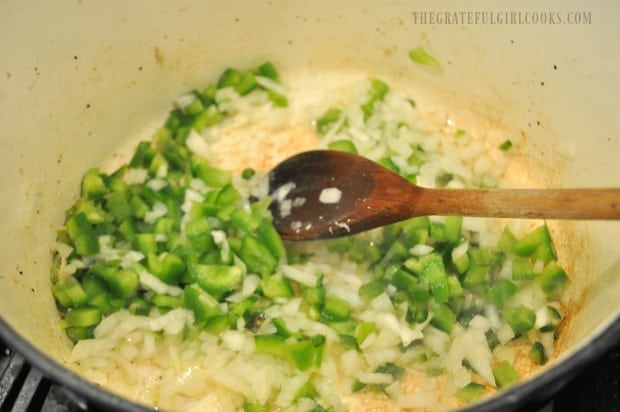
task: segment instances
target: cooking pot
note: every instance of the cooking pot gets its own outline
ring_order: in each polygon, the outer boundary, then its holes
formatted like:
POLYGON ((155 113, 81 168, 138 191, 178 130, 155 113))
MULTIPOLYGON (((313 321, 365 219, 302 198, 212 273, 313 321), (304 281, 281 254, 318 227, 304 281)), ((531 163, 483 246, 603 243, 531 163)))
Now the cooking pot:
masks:
MULTIPOLYGON (((541 186, 568 187, 620 186, 620 137, 617 132, 620 74, 618 3, 605 1, 583 5, 561 2, 519 2, 518 6, 482 3, 414 1, 239 1, 28 1, 6 0, 0 4, 0 154, 0 336, 48 376, 90 400, 116 410, 137 410, 141 407, 113 395, 81 379, 66 367, 71 346, 59 324, 59 318, 50 290, 50 251, 65 210, 77 197, 80 177, 88 168, 127 151, 137 136, 150 136, 175 97, 207 82, 228 66, 247 67, 266 60, 274 61, 293 94, 313 99, 318 85, 335 84, 350 77, 377 76, 387 78, 423 105, 440 107, 467 127, 507 131, 522 140, 522 175, 541 186), (440 68, 417 65, 408 58, 408 50, 421 45, 441 62, 440 68)), ((470 407, 479 410, 510 410, 525 402, 551 397, 576 371, 620 341, 620 222, 549 222, 561 257, 572 281, 563 303, 569 314, 557 342, 558 356, 524 382, 470 407)))

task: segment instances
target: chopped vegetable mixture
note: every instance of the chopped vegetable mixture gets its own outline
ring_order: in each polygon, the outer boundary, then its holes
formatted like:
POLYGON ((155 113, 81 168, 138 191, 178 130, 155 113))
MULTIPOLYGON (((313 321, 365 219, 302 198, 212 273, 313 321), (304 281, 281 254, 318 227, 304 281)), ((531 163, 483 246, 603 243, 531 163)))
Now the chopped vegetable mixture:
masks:
MULTIPOLYGON (((97 357, 116 350, 134 364, 156 364, 165 379, 166 367, 153 360, 156 345, 169 344, 188 349, 179 356, 184 382, 200 370, 201 390, 178 389, 185 396, 200 401, 214 393, 223 398, 232 393, 226 404, 248 411, 290 410, 337 411, 346 409, 345 397, 366 394, 383 397, 405 408, 417 405, 400 382, 413 370, 425 371, 428 376, 447 375, 446 390, 464 402, 472 402, 496 388, 506 387, 520 380, 520 373, 510 363, 495 356, 497 349, 517 339, 530 341, 532 362, 543 365, 552 355, 555 330, 562 319, 559 298, 569 279, 557 260, 548 228, 544 223, 523 235, 517 235, 506 225, 491 244, 486 228, 461 217, 418 217, 368 233, 327 241, 284 244, 272 225, 264 170, 245 169, 239 175, 217 168, 204 156, 202 132, 236 114, 222 103, 224 94, 242 100, 251 95, 264 95, 261 104, 276 110, 289 104, 275 66, 268 62, 252 70, 227 69, 213 84, 181 98, 153 139, 139 143, 129 163, 108 174, 94 167, 83 175, 80 197, 66 213, 66 221, 59 233, 52 271, 53 290, 67 335, 76 344, 72 358, 82 366, 95 368, 97 357), (225 371, 240 368, 232 356, 247 360, 248 375, 271 377, 263 382, 246 382, 237 375, 234 385, 224 379, 225 371)), ((327 108, 314 124, 322 146, 364 155, 418 183, 449 187, 479 185, 471 178, 436 168, 433 182, 424 173, 438 158, 420 139, 406 140, 416 126, 409 120, 386 114, 394 107, 415 113, 410 100, 393 96, 387 82, 374 78, 366 82, 364 98, 347 106, 327 108)), ((139 400, 169 408, 183 406, 161 391, 156 395, 134 395, 139 400)), ((434 65, 437 61, 421 50, 412 50, 412 60, 434 65)), ((102 380, 124 379, 140 386, 140 373, 122 374, 102 380)), ((322 201, 337 204, 340 193, 331 188, 322 201)), ((507 139, 499 148, 507 151, 513 144, 507 139)), ((459 141, 468 137, 459 129, 459 141)))

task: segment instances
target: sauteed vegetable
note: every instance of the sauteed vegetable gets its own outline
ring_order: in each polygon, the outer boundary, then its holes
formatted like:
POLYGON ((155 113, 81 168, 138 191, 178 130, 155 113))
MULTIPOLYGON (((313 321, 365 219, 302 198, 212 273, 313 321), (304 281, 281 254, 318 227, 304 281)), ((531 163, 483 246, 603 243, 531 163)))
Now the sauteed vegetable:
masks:
MULTIPOLYGON (((67 334, 75 344, 72 358, 80 372, 103 385, 139 401, 173 410, 213 406, 259 410, 344 410, 360 399, 391 403, 404 408, 443 408, 473 400, 518 381, 523 373, 517 363, 542 364, 553 355, 554 334, 562 318, 559 298, 569 279, 557 260, 549 230, 543 222, 529 231, 516 230, 500 221, 454 217, 419 217, 364 234, 328 241, 284 244, 271 224, 265 171, 245 166, 238 173, 220 168, 211 161, 206 130, 217 135, 216 127, 257 108, 278 111, 290 104, 276 68, 267 62, 252 70, 226 69, 215 83, 180 98, 153 140, 139 143, 130 161, 110 173, 94 168, 84 173, 79 200, 67 211, 65 224, 59 232, 52 271, 53 290, 67 334), (522 346, 528 347, 523 360, 514 362, 522 346), (430 384, 419 384, 419 372, 430 384)), ((425 135, 412 100, 394 93, 385 81, 372 77, 343 105, 325 108, 314 122, 318 146, 363 154, 421 185, 459 187, 497 184, 497 177, 466 164, 458 155, 445 156, 445 147, 467 147, 467 132, 441 137, 459 142, 438 144, 438 137, 425 135)), ((495 147, 503 157, 515 149, 510 139, 495 147)))

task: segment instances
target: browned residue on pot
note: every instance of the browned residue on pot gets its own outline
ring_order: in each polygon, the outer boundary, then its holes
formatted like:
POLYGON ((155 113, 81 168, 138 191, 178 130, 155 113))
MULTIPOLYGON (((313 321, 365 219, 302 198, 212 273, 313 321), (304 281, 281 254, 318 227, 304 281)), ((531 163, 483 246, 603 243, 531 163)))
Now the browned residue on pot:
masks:
POLYGON ((290 125, 272 126, 264 124, 249 126, 245 125, 228 127, 221 130, 221 138, 209 145, 212 163, 217 166, 237 173, 248 167, 258 170, 269 170, 287 157, 299 152, 315 148, 317 143, 317 135, 308 129, 299 125, 290 125), (244 139, 239 139, 238 136, 244 136, 244 139))
POLYGON ((158 65, 163 66, 164 64, 164 57, 163 52, 160 47, 156 46, 154 48, 154 56, 155 60, 158 65))

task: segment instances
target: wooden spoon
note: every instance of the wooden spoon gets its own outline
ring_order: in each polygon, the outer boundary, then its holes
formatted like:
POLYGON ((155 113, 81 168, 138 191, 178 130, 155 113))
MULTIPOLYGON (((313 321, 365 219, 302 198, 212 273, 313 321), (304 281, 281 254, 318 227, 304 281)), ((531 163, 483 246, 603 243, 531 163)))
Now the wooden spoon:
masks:
POLYGON ((372 229, 416 216, 434 215, 445 216, 449 215, 510 218, 576 219, 620 219, 620 189, 432 189, 416 186, 397 174, 361 156, 339 151, 316 150, 295 155, 282 162, 270 172, 269 179, 270 192, 274 200, 271 206, 275 227, 284 239, 305 240, 340 237, 372 229))

